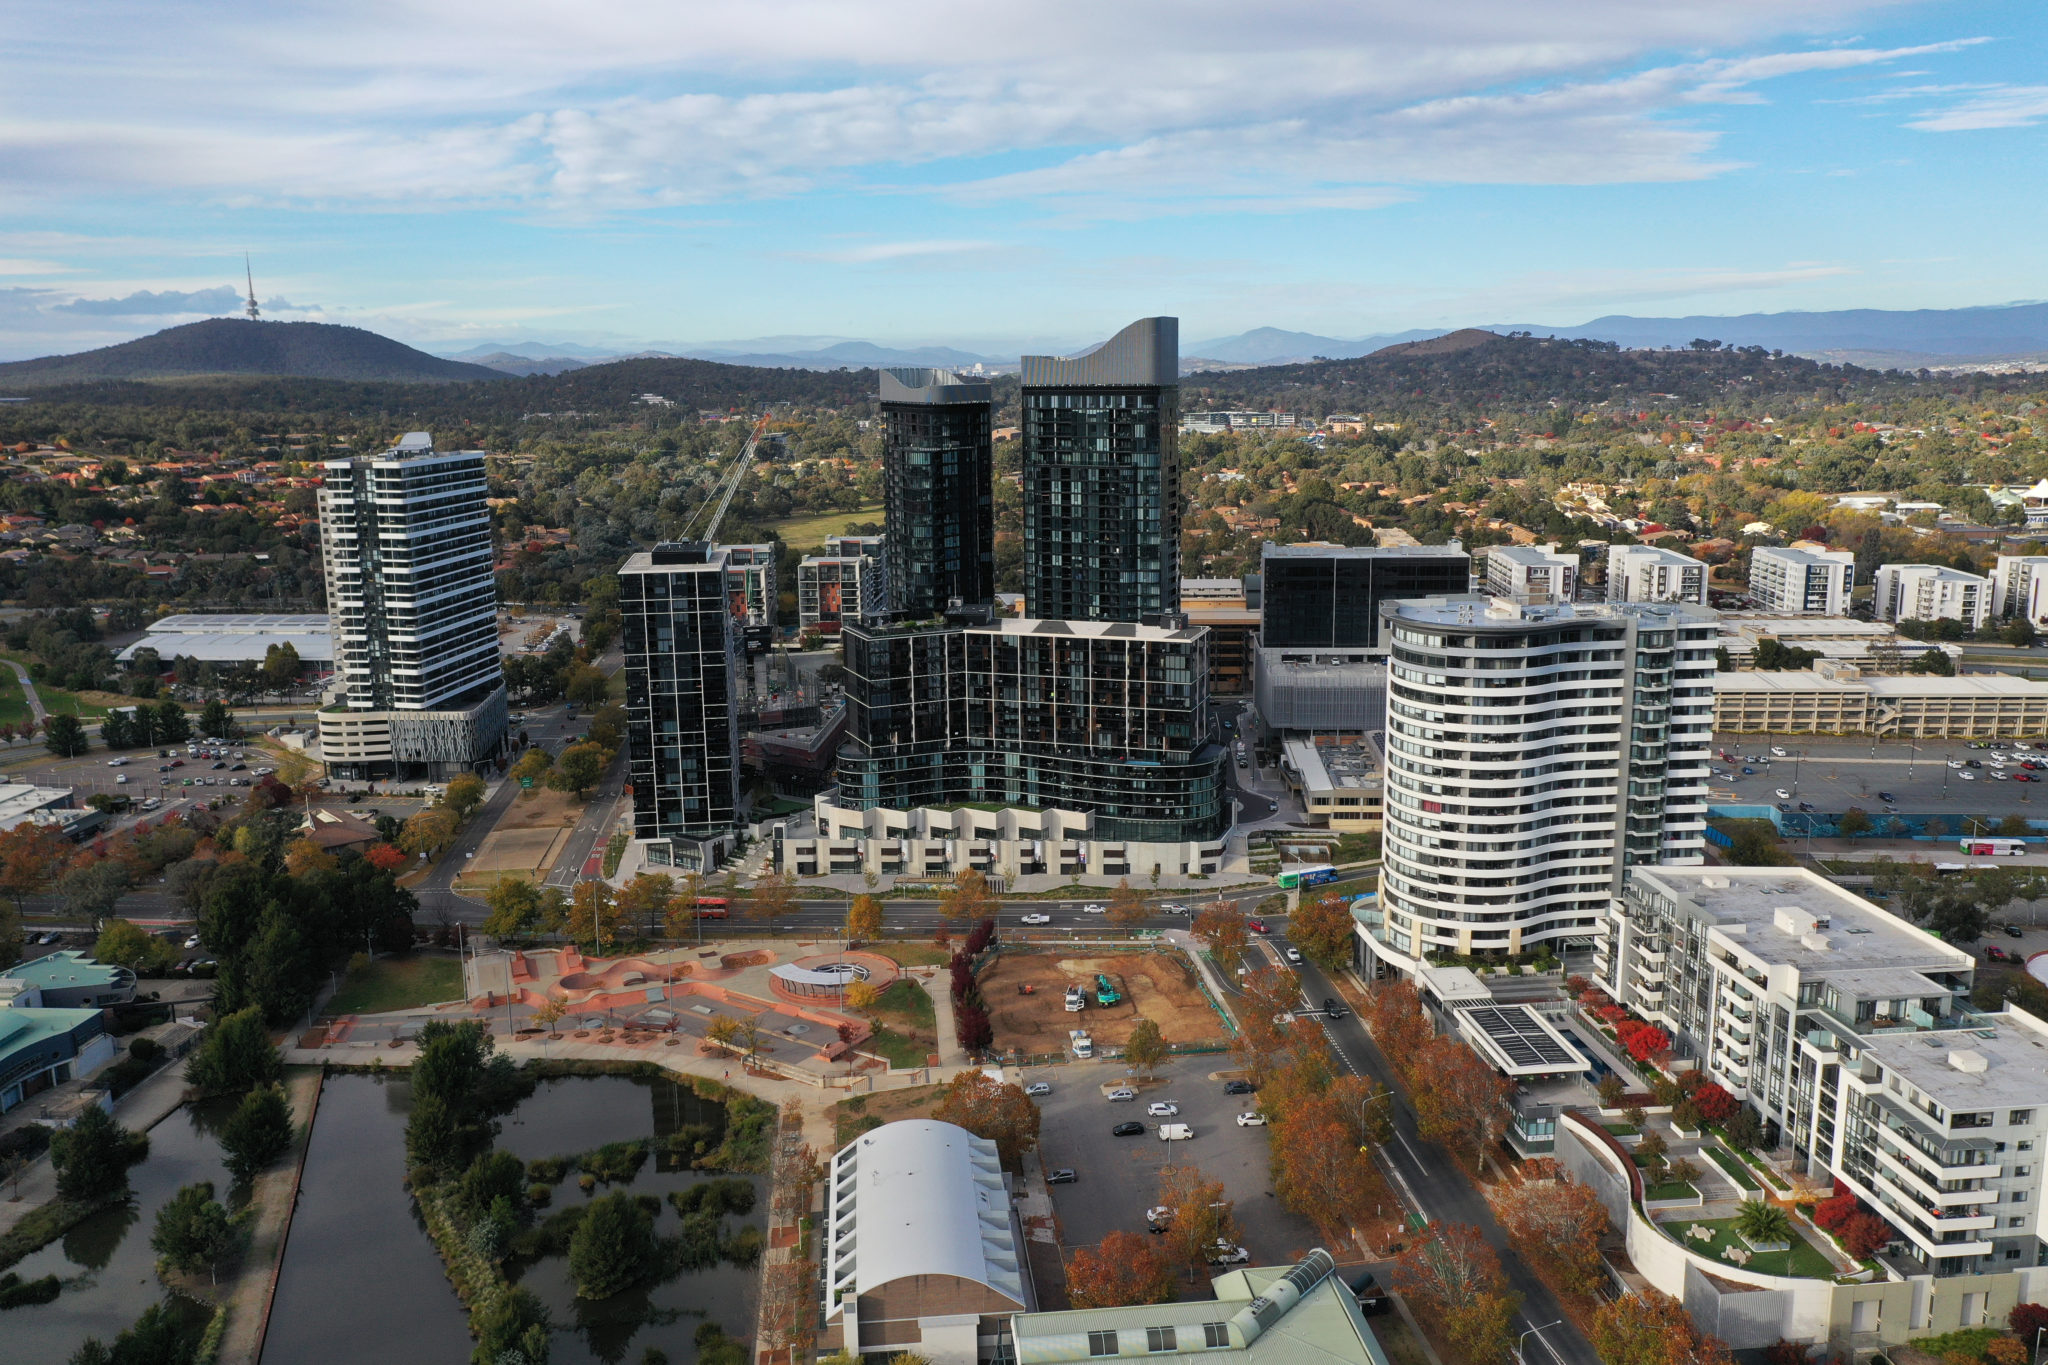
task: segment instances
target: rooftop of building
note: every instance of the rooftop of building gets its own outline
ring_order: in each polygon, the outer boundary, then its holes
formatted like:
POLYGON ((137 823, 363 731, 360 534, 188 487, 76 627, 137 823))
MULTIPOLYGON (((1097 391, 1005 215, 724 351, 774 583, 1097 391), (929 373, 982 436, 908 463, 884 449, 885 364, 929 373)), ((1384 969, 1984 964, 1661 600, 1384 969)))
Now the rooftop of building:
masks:
POLYGON ((1804 975, 1833 977, 1837 973, 1906 970, 1951 971, 1972 968, 1972 955, 1930 935, 1811 871, 1796 868, 1690 867, 1630 867, 1629 879, 1691 902, 1743 951, 1769 964, 1793 966, 1804 975))
POLYGON ((988 377, 961 374, 949 369, 925 367, 890 367, 879 370, 879 398, 881 402, 925 405, 992 404, 992 384, 988 377))
POLYGON ((1257 650, 1259 671, 1292 684, 1370 685, 1384 682, 1386 664, 1380 656, 1368 654, 1365 646, 1262 647, 1257 650), (1361 670, 1370 670, 1373 676, 1364 676, 1361 670))
POLYGON ((646 550, 633 552, 619 567, 618 573, 662 573, 699 570, 724 569, 728 547, 700 542, 664 542, 646 550))
POLYGON ((1960 570, 1948 565, 1911 563, 1907 564, 1884 564, 1879 567, 1878 572, 1910 573, 1920 577, 1931 577, 1947 581, 1983 584, 1989 581, 1985 576, 1960 570))
POLYGON ((1884 1033, 1861 1038, 1863 1058, 1879 1061, 1950 1112, 2048 1105, 2048 1026, 2019 1011, 2010 1010, 1983 1018, 1986 1026, 1961 1031, 1884 1033))
POLYGON ((184 614, 165 617, 149 626, 145 635, 121 650, 116 657, 125 663, 143 649, 154 649, 165 662, 181 656, 208 662, 236 662, 262 657, 272 645, 291 644, 303 662, 331 663, 335 657, 330 618, 325 614, 279 615, 259 614, 184 614))
POLYGON ((0 782, 0 829, 10 829, 36 813, 67 801, 72 797, 74 789, 67 787, 47 787, 11 782, 0 782))
POLYGON ((410 432, 401 437, 395 445, 381 452, 368 455, 344 455, 321 461, 324 468, 340 470, 357 465, 384 465, 432 459, 451 459, 465 457, 482 457, 486 452, 480 449, 440 450, 435 447, 432 435, 426 432, 410 432))
POLYGON ((1386 601, 1381 606, 1382 615, 1427 624, 1501 629, 1527 624, 1641 618, 1675 619, 1689 625, 1713 625, 1717 613, 1690 603, 1563 603, 1523 604, 1508 598, 1479 594, 1462 594, 1386 601))
POLYGON ((1211 1284, 1215 1299, 1015 1315, 1013 1319, 1018 1365, 1042 1365, 1091 1359, 1090 1332, 1132 1333, 1137 1345, 1147 1345, 1147 1329, 1172 1327, 1177 1338, 1175 1351, 1146 1352, 1146 1358, 1180 1365, 1227 1360, 1269 1362, 1275 1365, 1388 1365, 1388 1359, 1338 1272, 1326 1270, 1328 1254, 1317 1249, 1301 1265, 1247 1268, 1218 1275, 1211 1284), (1206 1347, 1207 1324, 1222 1324, 1229 1344, 1206 1347), (1321 1271, 1303 1291, 1301 1283, 1321 1271))
POLYGON ((1371 742, 1341 743, 1317 743, 1313 739, 1291 738, 1283 741, 1283 757, 1299 775, 1304 791, 1378 791, 1383 785, 1384 758, 1371 742))
POLYGON ((994 1144, 952 1124, 933 1120, 900 1120, 868 1131, 835 1154, 830 1174, 832 1222, 827 1231, 834 1288, 864 1294, 894 1281, 925 1275, 952 1276, 975 1281, 1023 1306, 1028 1303, 1012 1221, 1011 1202, 994 1144))
POLYGON ((1806 668, 1802 670, 1719 672, 1714 677, 1716 692, 1785 693, 1818 692, 1866 692, 1880 698, 2008 699, 2048 695, 2048 682, 2001 674, 1972 674, 1949 677, 1933 675, 1855 675, 1852 668, 1839 677, 1806 668))
POLYGON ((134 973, 127 968, 96 962, 88 953, 78 950, 62 950, 17 965, 0 972, 0 976, 23 981, 43 990, 58 990, 84 986, 109 986, 134 980, 134 973))
POLYGON ((1179 342, 1177 318, 1160 316, 1141 319, 1125 327, 1098 347, 1077 357, 1028 355, 1021 358, 1021 383, 1023 388, 1102 387, 1133 386, 1179 387, 1179 342))
POLYGON ((1485 553, 1490 557, 1536 565, 1553 563, 1559 560, 1567 560, 1576 563, 1578 558, 1575 552, 1559 550, 1555 544, 1535 545, 1502 545, 1486 547, 1485 553))
POLYGON ((1652 560, 1662 563, 1680 566, 1703 566, 1698 559, 1661 545, 1614 545, 1608 551, 1610 558, 1617 555, 1636 560, 1652 560))
POLYGON ((1327 542, 1307 542, 1282 545, 1268 541, 1263 544, 1262 559, 1293 559, 1316 560, 1345 559, 1402 559, 1454 557, 1469 560, 1469 556, 1461 544, 1431 545, 1415 543, 1366 546, 1348 546, 1327 542))
POLYGON ((0 1057, 64 1036, 102 1013, 97 1009, 58 1009, 34 1007, 11 1007, 0 1010, 0 1057))
POLYGON ((1830 550, 1823 547, 1794 545, 1781 547, 1767 546, 1758 546, 1751 557, 1765 556, 1805 563, 1832 563, 1853 562, 1853 552, 1845 550, 1830 550))
POLYGON ((1832 638, 1866 640, 1891 639, 1898 635, 1893 624, 1837 617, 1780 615, 1768 613, 1723 612, 1719 621, 1722 635, 1738 635, 1753 638, 1768 636, 1786 639, 1801 637, 1808 639, 1832 638))

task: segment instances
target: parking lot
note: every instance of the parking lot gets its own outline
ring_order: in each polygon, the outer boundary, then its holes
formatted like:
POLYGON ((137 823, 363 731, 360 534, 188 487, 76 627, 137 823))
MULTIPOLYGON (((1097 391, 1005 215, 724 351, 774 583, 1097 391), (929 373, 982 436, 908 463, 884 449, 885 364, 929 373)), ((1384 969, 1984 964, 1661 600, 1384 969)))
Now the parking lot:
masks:
MULTIPOLYGON (((1801 736, 1779 738, 1721 735, 1714 739, 1714 771, 1732 773, 1733 780, 1710 780, 1711 799, 1717 803, 1776 805, 1781 800, 1811 802, 1821 813, 1838 814, 1854 806, 1873 813, 1883 808, 1879 792, 1890 792, 1900 813, 1951 813, 1999 818, 2012 813, 2048 819, 2048 782, 1994 780, 1991 750, 1971 749, 1964 740, 1862 742, 1801 736), (1742 759, 1732 765, 1717 758, 1724 749, 1742 759), (1949 767, 1973 759, 1984 765, 1976 769, 1949 767), (1772 745, 1786 750, 1785 757, 1773 757, 1772 745), (1755 775, 1741 776, 1743 766, 1756 768, 1755 775)), ((2015 760, 2023 756, 2048 760, 2048 753, 2023 748, 2005 750, 2007 774, 2017 770, 2015 760)))
POLYGON ((1234 1116, 1256 1105, 1257 1095, 1227 1095, 1211 1073, 1231 1066, 1227 1054, 1176 1057, 1160 1066, 1157 1081, 1139 1086, 1135 1103, 1104 1100, 1101 1085, 1124 1077, 1122 1062, 1071 1063, 1023 1070, 1023 1082, 1049 1081, 1053 1092, 1038 1099, 1042 1116, 1039 1155, 1046 1169, 1073 1168, 1077 1181, 1051 1187, 1064 1244, 1070 1248, 1097 1244, 1112 1231, 1144 1231, 1146 1209, 1157 1202, 1160 1171, 1169 1162, 1196 1165, 1208 1179, 1224 1181, 1254 1265, 1287 1264, 1319 1242, 1311 1223, 1285 1210, 1271 1192, 1266 1129, 1237 1126, 1234 1116), (1190 1141, 1165 1143, 1156 1134, 1161 1122, 1187 1123, 1195 1133, 1190 1141), (1181 1106, 1173 1119, 1148 1118, 1146 1104, 1167 1099, 1181 1106), (1126 1120, 1145 1124, 1145 1133, 1132 1137, 1113 1137, 1110 1129, 1126 1120))

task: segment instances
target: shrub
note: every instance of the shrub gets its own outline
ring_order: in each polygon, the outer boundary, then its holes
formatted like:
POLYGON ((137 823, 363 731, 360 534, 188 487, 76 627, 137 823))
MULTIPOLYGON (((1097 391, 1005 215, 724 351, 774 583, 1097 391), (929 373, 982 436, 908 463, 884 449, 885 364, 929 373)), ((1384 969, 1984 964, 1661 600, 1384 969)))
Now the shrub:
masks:
POLYGON ((1813 1220, 1819 1227, 1832 1232, 1839 1232, 1845 1223, 1858 1211, 1859 1202, 1853 1194, 1841 1193, 1820 1202, 1813 1211, 1813 1220))
POLYGON ((1735 1219, 1736 1231, 1751 1243, 1787 1242, 1794 1239, 1795 1231, 1790 1216, 1783 1208, 1761 1199, 1745 1200, 1739 1207, 1735 1219))
POLYGON ((1728 1092, 1717 1084, 1709 1082, 1700 1085, 1692 1092, 1690 1099, 1704 1119, 1711 1124, 1724 1124, 1733 1117, 1739 1108, 1738 1104, 1728 1092))
POLYGON ((2021 1340, 2032 1341, 2037 1333, 2048 1329, 2048 1305, 2030 1302, 2017 1305, 2008 1314, 2008 1326, 2021 1340))
POLYGON ((1845 1221, 1838 1234, 1846 1251, 1852 1256, 1861 1259, 1872 1256, 1893 1238, 1892 1230, 1884 1220, 1873 1213, 1859 1212, 1845 1221))
POLYGON ((657 1251, 651 1217, 630 1194, 620 1191, 592 1201, 570 1240, 569 1259, 579 1298, 599 1300, 608 1298, 642 1281, 654 1267, 657 1251))
POLYGON ((1626 1092, 1625 1084, 1618 1076, 1610 1072, 1601 1079, 1596 1087, 1601 1107, 1605 1109, 1613 1109, 1618 1105, 1626 1092))
POLYGON ((544 1183, 534 1182, 526 1188, 526 1198, 529 1205, 536 1208, 548 1207, 552 1200, 552 1187, 544 1183))
POLYGON ((23 1281, 17 1272, 9 1271, 0 1276, 0 1310, 43 1304, 55 1300, 61 1291, 61 1281, 53 1273, 35 1280, 23 1281))

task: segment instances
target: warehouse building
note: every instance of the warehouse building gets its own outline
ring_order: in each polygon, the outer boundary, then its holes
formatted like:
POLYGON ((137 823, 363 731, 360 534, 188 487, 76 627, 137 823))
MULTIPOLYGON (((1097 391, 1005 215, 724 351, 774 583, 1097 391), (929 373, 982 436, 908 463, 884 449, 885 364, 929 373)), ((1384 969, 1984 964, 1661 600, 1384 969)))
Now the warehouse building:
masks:
POLYGON ((1714 678, 1715 730, 1722 733, 1821 734, 1865 734, 1919 738, 2036 738, 2048 733, 2048 683, 1996 673, 1946 677, 1928 675, 1876 676, 1853 664, 1823 661, 1804 671, 1717 673, 1714 678))
POLYGON ((129 662, 142 650, 154 650, 166 665, 180 656, 218 665, 262 664, 270 648, 290 644, 305 667, 324 672, 333 669, 335 654, 328 615, 324 614, 181 614, 164 617, 148 627, 148 633, 116 654, 119 662, 129 662))

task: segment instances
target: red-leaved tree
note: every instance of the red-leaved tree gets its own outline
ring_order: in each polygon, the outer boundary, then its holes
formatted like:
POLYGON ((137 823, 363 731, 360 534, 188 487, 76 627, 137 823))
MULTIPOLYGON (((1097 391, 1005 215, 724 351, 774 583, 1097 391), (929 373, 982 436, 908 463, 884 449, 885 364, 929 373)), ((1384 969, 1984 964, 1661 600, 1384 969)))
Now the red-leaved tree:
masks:
POLYGON ((1723 1087, 1710 1082, 1701 1085, 1691 1093, 1690 1098, 1706 1122, 1719 1125, 1731 1119, 1739 1107, 1738 1103, 1723 1087))

